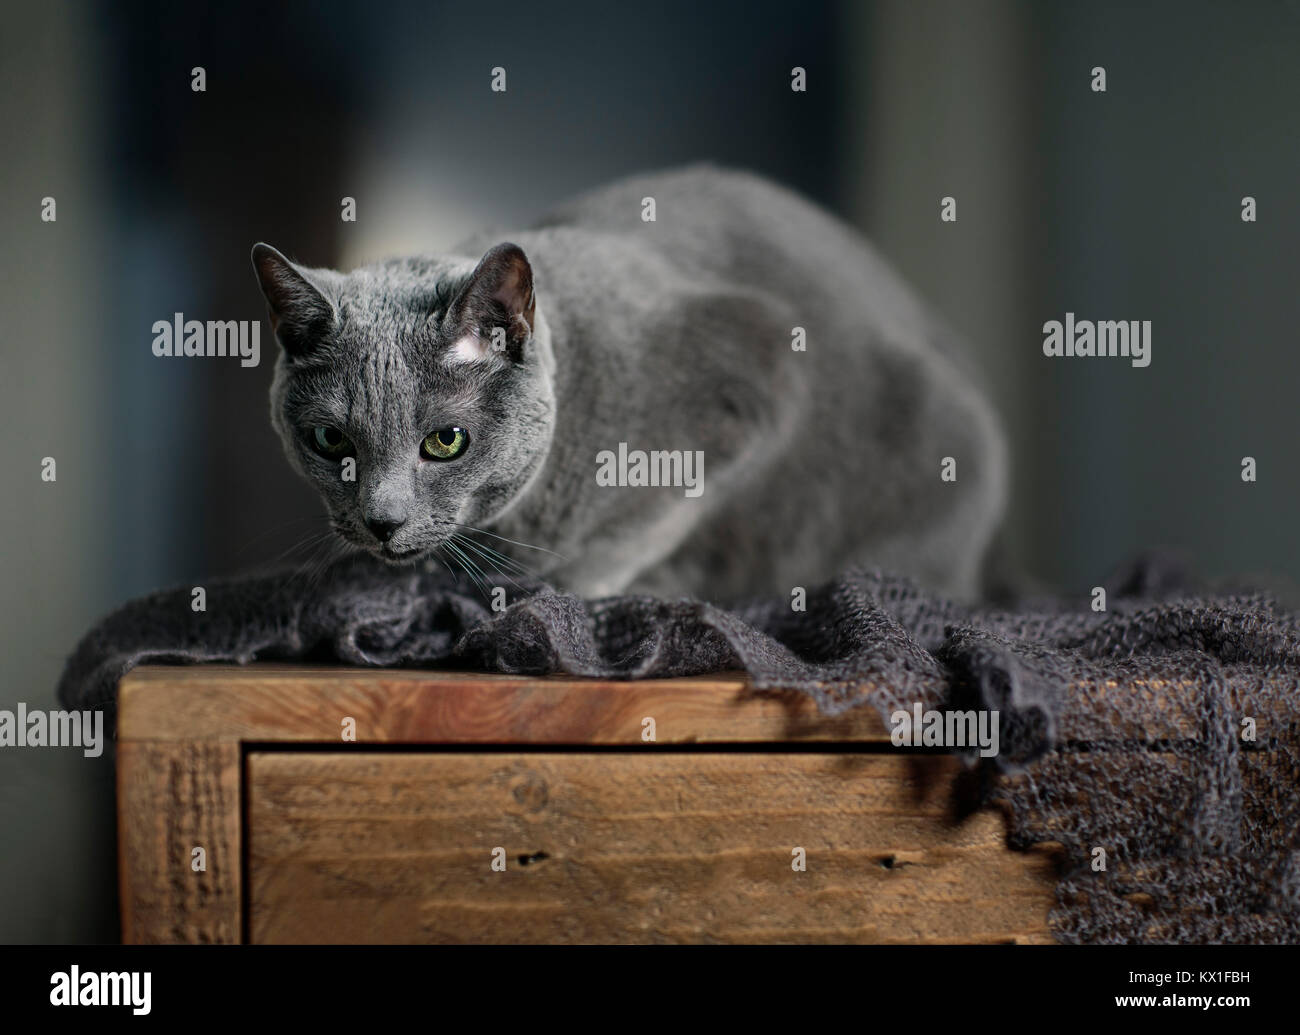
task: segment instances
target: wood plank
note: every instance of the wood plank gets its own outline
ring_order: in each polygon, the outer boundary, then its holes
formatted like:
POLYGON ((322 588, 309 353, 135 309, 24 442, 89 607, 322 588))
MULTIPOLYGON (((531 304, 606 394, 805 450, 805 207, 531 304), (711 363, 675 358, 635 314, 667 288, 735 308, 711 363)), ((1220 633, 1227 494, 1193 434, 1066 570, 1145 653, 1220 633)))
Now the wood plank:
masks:
POLYGON ((251 936, 254 942, 466 943, 863 942, 888 943, 1050 941, 1045 918, 1054 901, 1054 863, 1049 854, 1008 852, 1000 815, 983 811, 957 824, 949 815, 949 795, 959 764, 952 757, 858 754, 631 751, 610 753, 346 752, 254 752, 248 757, 251 936), (506 850, 507 870, 493 873, 490 854, 498 846, 506 850), (792 848, 807 850, 807 872, 792 871, 792 848))
POLYGON ((127 741, 117 744, 117 771, 119 838, 119 873, 123 936, 125 943, 238 943, 241 939, 241 897, 240 752, 237 744, 226 742, 139 743, 127 741), (206 850, 205 870, 195 872, 191 861, 195 846, 206 850))
MULTIPOLYGON (((118 691, 118 739, 340 742, 343 718, 355 720, 358 743, 467 744, 640 744, 643 718, 655 717, 658 743, 810 742, 889 743, 889 729, 869 705, 832 718, 821 715, 807 694, 756 692, 745 673, 636 681, 407 669, 374 669, 259 663, 250 665, 144 666, 124 676, 118 691)), ((1094 724, 1087 719, 1096 706, 1070 707, 1072 735, 1085 739, 1136 739, 1150 742, 1201 737, 1202 689, 1190 681, 1081 682, 1070 692, 1100 697, 1115 695, 1119 707, 1094 724), (1127 726, 1120 721, 1129 695, 1161 694, 1162 709, 1154 715, 1144 710, 1127 726)), ((1229 710, 1243 712, 1249 688, 1229 686, 1229 710)))
POLYGON ((271 664, 245 666, 147 666, 129 673, 119 685, 118 737, 133 740, 187 740, 340 742, 343 719, 354 719, 357 743, 640 744, 644 718, 655 718, 656 743, 820 741, 888 743, 888 731, 876 711, 867 707, 836 718, 822 717, 807 694, 756 694, 743 672, 713 676, 635 681, 343 667, 314 668, 271 664))

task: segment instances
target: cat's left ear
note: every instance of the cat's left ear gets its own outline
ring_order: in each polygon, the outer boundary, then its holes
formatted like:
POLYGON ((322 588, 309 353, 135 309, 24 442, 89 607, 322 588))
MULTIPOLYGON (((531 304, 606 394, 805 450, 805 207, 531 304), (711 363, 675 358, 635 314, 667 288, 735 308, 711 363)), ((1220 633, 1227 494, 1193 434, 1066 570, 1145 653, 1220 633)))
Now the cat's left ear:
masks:
POLYGON ((454 362, 476 362, 500 356, 519 362, 535 327, 535 304, 532 269, 522 249, 515 244, 506 242, 493 247, 483 257, 459 290, 448 310, 446 324, 452 345, 449 358, 454 362))

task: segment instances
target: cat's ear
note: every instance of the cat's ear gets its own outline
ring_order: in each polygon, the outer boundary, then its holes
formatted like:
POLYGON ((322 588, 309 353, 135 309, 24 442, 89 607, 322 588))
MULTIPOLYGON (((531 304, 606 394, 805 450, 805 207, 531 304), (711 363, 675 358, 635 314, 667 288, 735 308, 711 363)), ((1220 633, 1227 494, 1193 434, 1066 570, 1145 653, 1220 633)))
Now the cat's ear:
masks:
POLYGON ((446 324, 451 342, 450 359, 454 362, 475 362, 503 356, 515 362, 522 360, 524 349, 534 330, 535 306, 532 269, 522 249, 514 243, 501 243, 488 251, 460 288, 448 310, 446 324))
POLYGON ((274 248, 264 243, 258 243, 252 248, 251 259, 268 306, 272 328, 287 354, 292 357, 300 357, 315 348, 335 322, 335 311, 333 306, 299 269, 274 248))

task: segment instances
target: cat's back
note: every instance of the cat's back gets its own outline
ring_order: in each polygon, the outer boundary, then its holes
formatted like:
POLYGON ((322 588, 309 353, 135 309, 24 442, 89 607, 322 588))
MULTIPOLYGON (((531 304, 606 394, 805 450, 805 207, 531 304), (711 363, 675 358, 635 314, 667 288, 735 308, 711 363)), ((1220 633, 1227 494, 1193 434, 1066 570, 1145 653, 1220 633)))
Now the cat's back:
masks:
POLYGON ((835 216, 790 190, 754 173, 706 164, 633 176, 591 191, 555 208, 535 225, 535 231, 581 244, 587 259, 610 268, 618 267, 628 254, 651 255, 694 289, 721 281, 788 300, 826 316, 860 322, 865 311, 893 338, 930 337, 930 320, 924 308, 862 235, 835 216))
POLYGON ((620 570, 659 565, 642 588, 731 595, 825 579, 850 564, 874 564, 923 577, 933 584, 964 592, 972 588, 980 556, 1000 512, 1004 463, 996 419, 979 393, 939 346, 942 330, 928 310, 856 230, 812 203, 760 176, 705 165, 635 176, 595 190, 553 210, 530 230, 511 237, 530 257, 556 360, 556 399, 575 430, 551 447, 554 470, 583 472, 572 484, 591 520, 574 543, 602 543, 620 570), (665 429, 690 428, 695 449, 709 457, 710 486, 704 508, 678 497, 658 510, 641 505, 612 515, 627 497, 606 492, 588 476, 592 443, 664 442, 665 429), (939 462, 945 456, 960 456, 963 477, 956 487, 938 478, 939 462), (668 541, 673 557, 644 558, 644 543, 668 541))
POLYGON ((650 240, 694 251, 697 246, 725 247, 738 239, 766 236, 777 229, 797 233, 807 230, 839 232, 836 221, 804 198, 755 173, 700 163, 626 177, 582 194, 552 209, 536 223, 537 227, 571 227, 612 234, 635 233, 650 240))

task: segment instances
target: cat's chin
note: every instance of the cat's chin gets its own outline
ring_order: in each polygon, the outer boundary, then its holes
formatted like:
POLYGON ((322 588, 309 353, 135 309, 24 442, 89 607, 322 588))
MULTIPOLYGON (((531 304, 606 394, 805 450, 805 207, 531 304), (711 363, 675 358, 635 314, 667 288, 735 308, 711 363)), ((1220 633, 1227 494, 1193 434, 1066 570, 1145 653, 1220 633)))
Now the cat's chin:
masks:
POLYGON ((428 552, 425 548, 417 547, 404 550, 393 550, 385 544, 376 551, 377 556, 391 566, 398 567, 408 565, 426 556, 428 552))

